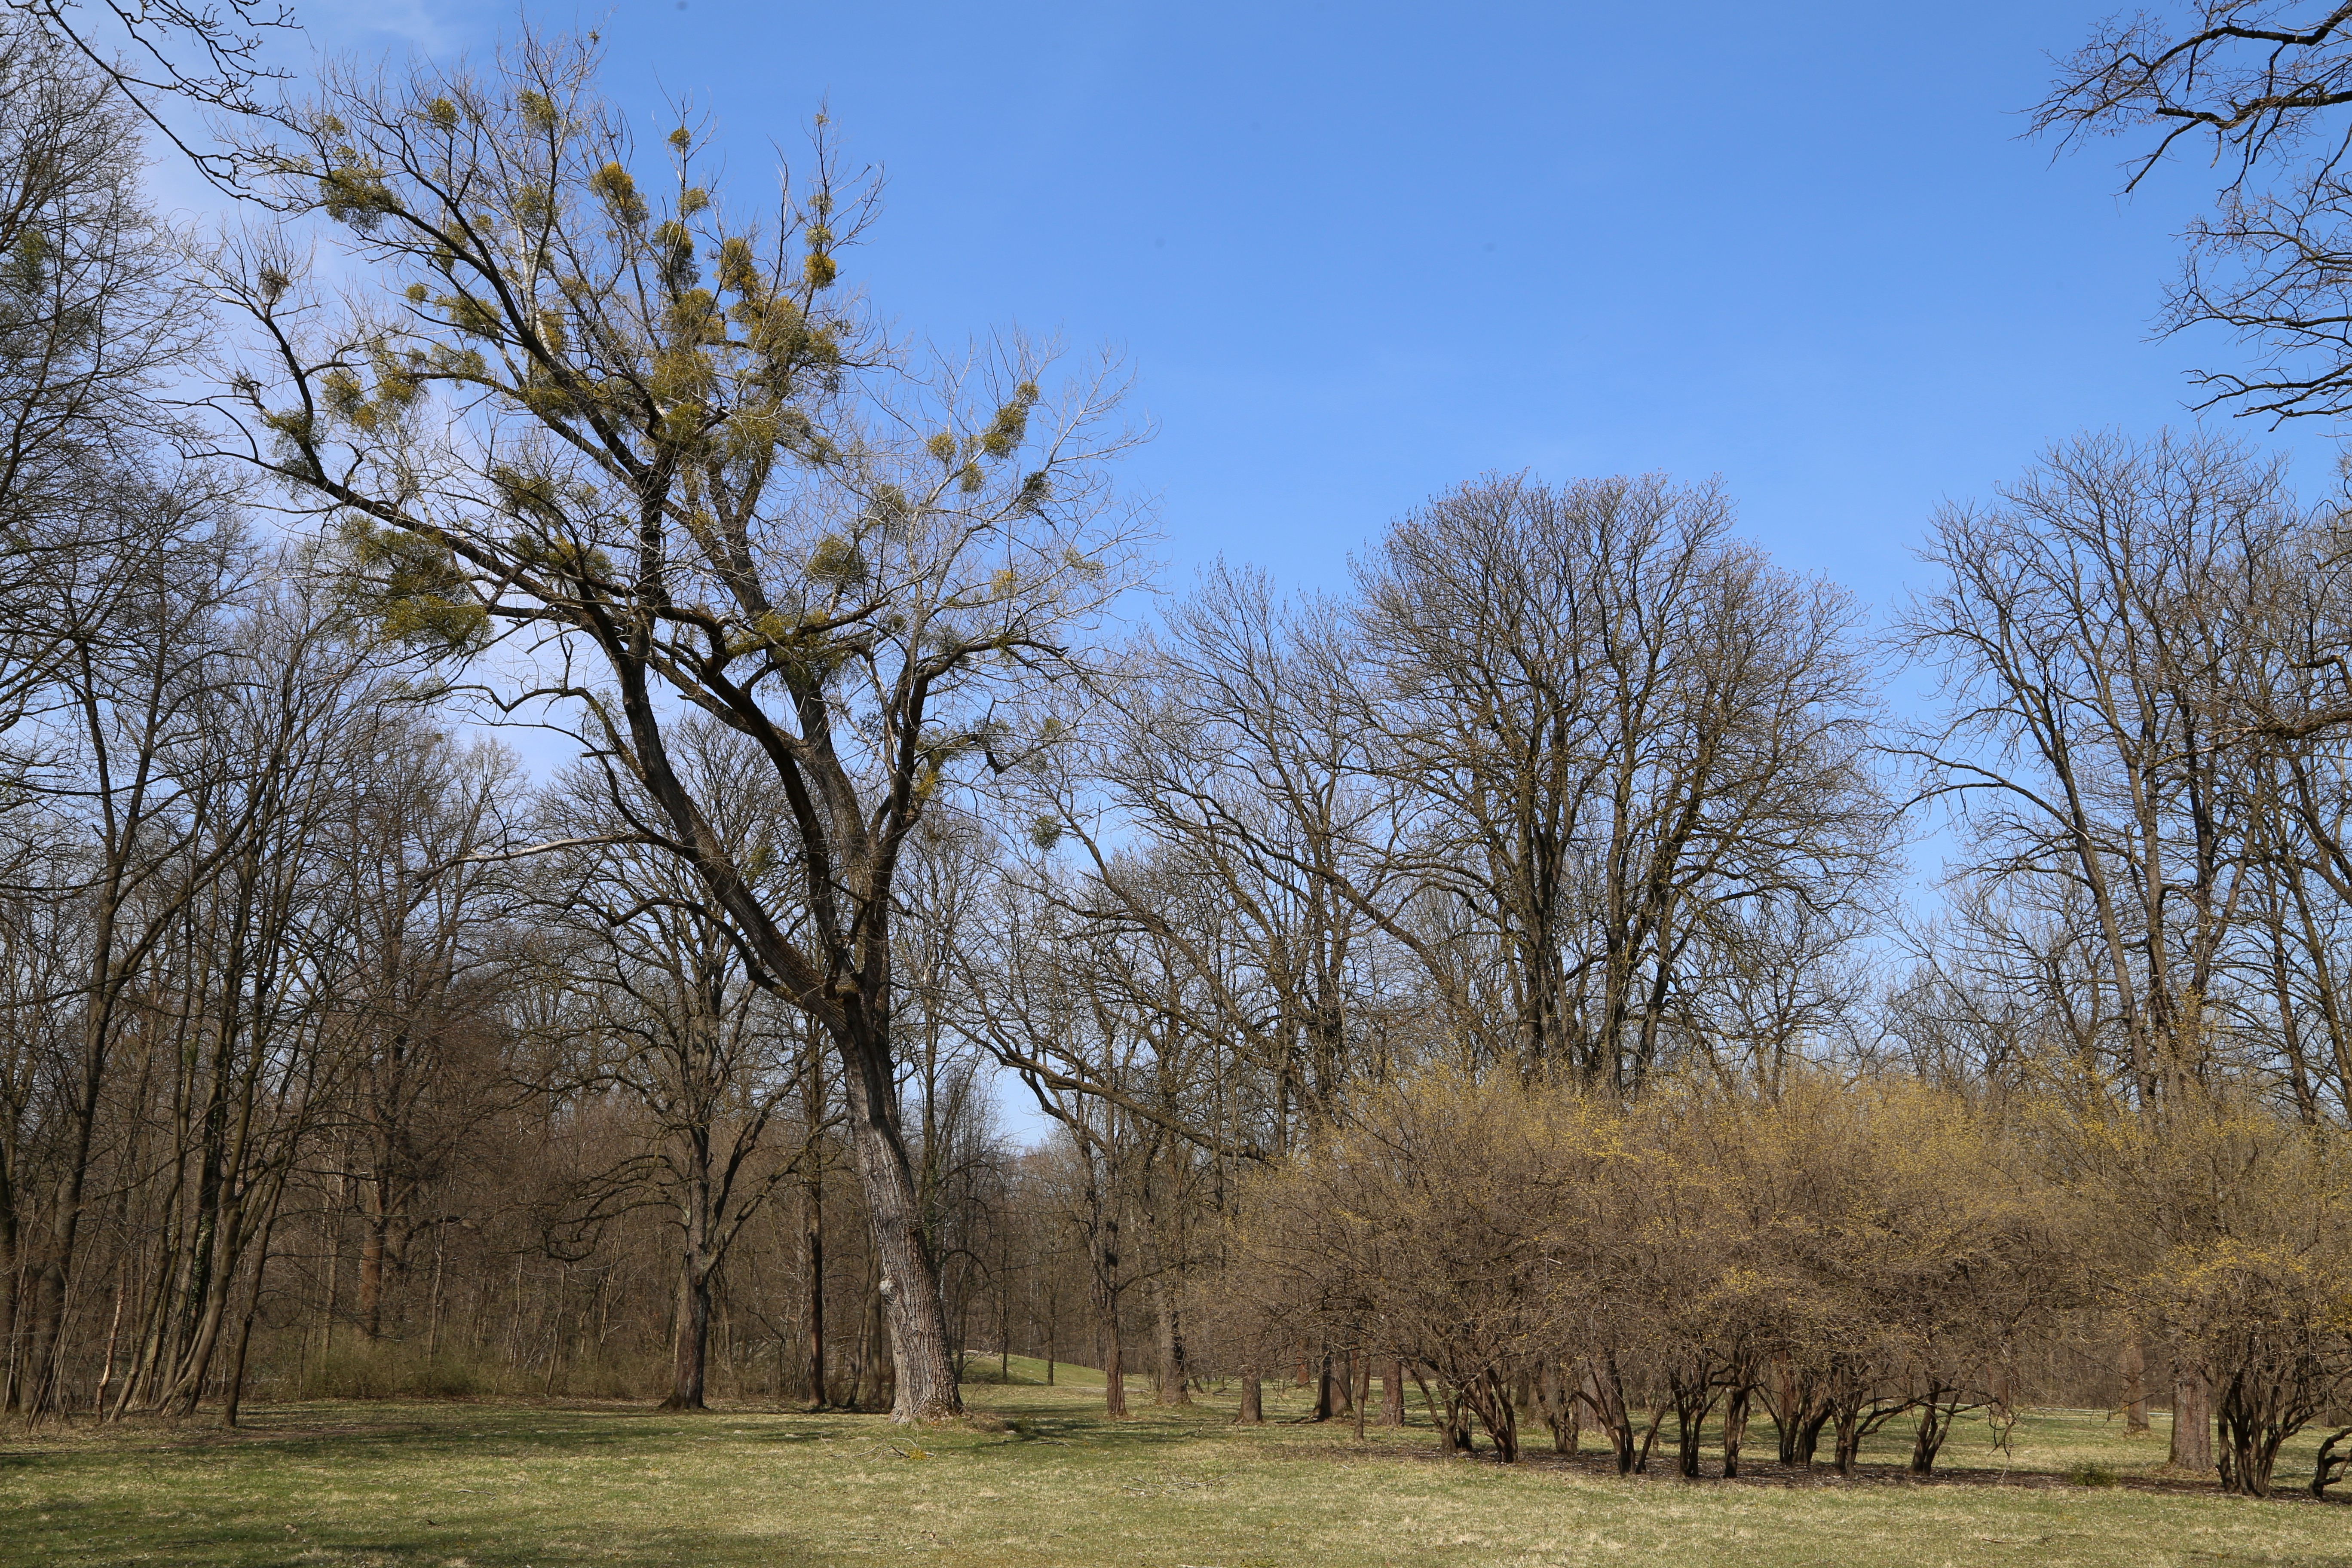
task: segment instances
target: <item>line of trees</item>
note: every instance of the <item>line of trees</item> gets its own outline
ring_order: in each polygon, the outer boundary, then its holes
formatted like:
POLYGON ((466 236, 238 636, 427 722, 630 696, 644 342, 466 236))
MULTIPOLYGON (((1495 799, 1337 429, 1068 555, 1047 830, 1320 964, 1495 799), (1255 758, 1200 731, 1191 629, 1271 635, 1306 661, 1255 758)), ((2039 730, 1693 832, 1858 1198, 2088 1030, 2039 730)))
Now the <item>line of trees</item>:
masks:
POLYGON ((808 167, 752 204, 730 204, 696 124, 643 155, 596 87, 593 41, 526 36, 482 69, 326 70, 229 162, 269 220, 202 245, 146 208, 126 89, 23 7, 0 12, 0 1403, 30 1414, 236 1411, 244 1392, 499 1388, 787 1398, 950 1419, 976 1351, 1101 1366, 1114 1414, 1138 1365, 1164 1401, 1305 1369, 1320 1415, 1402 1415, 1412 1381, 1449 1446, 1596 1426, 1626 1468, 1668 1434, 1688 1475, 1712 1418, 1732 1473, 1751 1409, 1769 1408, 1791 1463, 1909 1417, 1924 1472, 1958 1414, 2062 1390, 2172 1411, 2175 1462, 2263 1493, 2279 1443, 2344 1400, 2339 1131, 2352 1121, 2345 502, 2299 500, 2277 464, 2210 438, 2086 437, 1929 528, 1927 587, 1882 618, 1739 537, 1727 496, 1661 478, 1479 478, 1400 518, 1323 597, 1223 564, 1144 617, 1149 518, 1112 489, 1120 378, 1005 334, 947 359, 892 340, 839 272, 875 205, 819 121, 808 167), (1906 838, 1945 834, 1939 896, 1904 885, 1906 838), (528 722, 569 753, 534 778, 495 739, 528 722), (1045 1136, 1018 1148, 998 1102, 1008 1092, 1045 1136))

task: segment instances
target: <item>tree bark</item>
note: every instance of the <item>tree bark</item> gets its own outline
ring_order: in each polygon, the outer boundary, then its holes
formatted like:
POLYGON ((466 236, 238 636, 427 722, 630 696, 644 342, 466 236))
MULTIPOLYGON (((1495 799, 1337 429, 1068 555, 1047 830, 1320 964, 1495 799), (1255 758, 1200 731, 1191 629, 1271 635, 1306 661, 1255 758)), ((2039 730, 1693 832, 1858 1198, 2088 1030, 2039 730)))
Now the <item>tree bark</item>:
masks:
POLYGON ((2217 1469, 2212 1443, 2211 1388, 2201 1369, 2181 1365, 2176 1369, 2173 1384, 2173 1423, 2168 1464, 2178 1468, 2202 1474, 2217 1469))
POLYGON ((1173 1292, 1155 1279, 1152 1288, 1158 1322, 1160 1368, 1154 1403, 1164 1405, 1189 1405, 1192 1402, 1189 1387, 1190 1374, 1181 1321, 1173 1292))
POLYGON ((1748 1423, 1753 1390, 1750 1384, 1743 1383, 1730 1389, 1725 1408, 1722 1431, 1723 1473, 1725 1479, 1737 1479, 1745 1435, 1748 1423))
POLYGON ((2137 1331, 2128 1331, 2120 1355, 2123 1384, 2122 1405, 2126 1415, 2127 1436, 2147 1435, 2150 1426, 2146 1384, 2146 1351, 2137 1331))
POLYGON ((962 1414, 937 1270, 929 1255, 911 1163, 898 1130, 886 1049, 845 1061, 851 1147, 868 1209, 881 1273, 878 1286, 897 1386, 890 1412, 894 1422, 908 1423, 953 1419, 962 1414))
POLYGON ((706 1409, 706 1381, 712 1301, 709 1271, 689 1253, 681 1270, 677 1291, 672 1388, 661 1409, 696 1412, 706 1409))
POLYGON ((1106 1415, 1114 1418, 1123 1418, 1129 1414, 1126 1394, 1122 1342, 1114 1310, 1103 1318, 1101 1330, 1105 1342, 1104 1362, 1106 1415))
POLYGON ((811 1410, 824 1410, 830 1405, 826 1382, 824 1306, 824 1264, 822 1166, 812 1155, 809 1173, 804 1181, 803 1199, 803 1234, 805 1292, 804 1367, 811 1410))

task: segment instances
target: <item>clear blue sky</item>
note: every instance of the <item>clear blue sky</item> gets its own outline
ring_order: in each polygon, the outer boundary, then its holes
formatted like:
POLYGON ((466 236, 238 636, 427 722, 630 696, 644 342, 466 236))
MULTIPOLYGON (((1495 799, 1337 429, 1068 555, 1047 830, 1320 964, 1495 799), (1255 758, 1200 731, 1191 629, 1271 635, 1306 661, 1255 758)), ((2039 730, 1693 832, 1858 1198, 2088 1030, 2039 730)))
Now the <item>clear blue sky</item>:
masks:
MULTIPOLYGON (((2112 148, 2064 160, 2018 138, 2053 52, 2072 47, 2105 4, 1753 5, 1180 4, 759 4, 730 0, 625 0, 609 11, 532 5, 536 21, 598 27, 610 47, 608 82, 653 138, 668 128, 662 94, 689 94, 717 113, 734 183, 758 184, 824 100, 855 155, 887 171, 885 218, 850 268, 901 331, 949 340, 1002 322, 1123 350, 1159 437, 1129 465, 1129 482, 1160 497, 1173 582, 1220 552, 1307 584, 1340 582, 1348 554, 1421 497, 1485 470, 1530 468, 1549 478, 1642 469, 1724 479, 1749 531, 1788 564, 1836 576, 1883 606, 1911 570, 1907 551, 1939 500, 1980 494, 2051 439, 2085 426, 2186 423, 2184 367, 2239 358, 2227 341, 2147 341, 2178 228, 2205 192, 2195 174, 2119 202, 2112 148)), ((483 5, 315 3, 303 9, 321 44, 444 53, 483 48, 517 13, 483 5)), ((2306 423, 2275 437, 2239 421, 2241 433, 2297 448, 2301 481, 2315 489, 2331 469, 2330 433, 2306 423)))

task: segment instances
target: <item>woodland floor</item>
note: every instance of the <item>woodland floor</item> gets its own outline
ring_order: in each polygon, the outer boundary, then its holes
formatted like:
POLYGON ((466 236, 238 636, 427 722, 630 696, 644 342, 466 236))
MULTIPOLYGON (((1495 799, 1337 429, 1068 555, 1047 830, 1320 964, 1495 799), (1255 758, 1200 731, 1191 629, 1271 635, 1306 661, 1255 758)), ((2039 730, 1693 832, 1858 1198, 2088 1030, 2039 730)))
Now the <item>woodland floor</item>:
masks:
MULTIPOLYGON (((0 1432, 0 1564, 365 1568, 570 1568, 608 1564, 723 1568, 915 1563, 962 1568, 1037 1564, 1159 1568, 1330 1568, 1671 1563, 1678 1568, 1798 1565, 2352 1565, 2352 1506, 2315 1504, 2302 1495, 2311 1445, 2281 1461, 2282 1498, 2258 1503, 2163 1480, 2164 1434, 2131 1441, 2102 1413, 2046 1411, 2023 1417, 2004 1454, 1980 1424, 1954 1436, 1936 1485, 1901 1479, 1908 1434, 1885 1433, 1868 1474, 1850 1482, 1774 1474, 1692 1485, 1665 1475, 1628 1479, 1543 1452, 1518 1467, 1436 1457, 1425 1423, 1400 1432, 1297 1424, 1303 1394, 1270 1389, 1267 1426, 1233 1428, 1229 1400, 1160 1411, 1139 1389, 1136 1417, 1114 1424, 1100 1415, 1100 1379, 1068 1368, 1053 1389, 1022 1383, 1043 1367, 1013 1360, 1013 1384, 971 1387, 970 1403, 1013 1423, 1009 1430, 902 1431, 876 1416, 802 1415, 746 1405, 686 1417, 619 1404, 490 1402, 311 1404, 252 1407, 236 1433, 190 1426, 0 1432)), ((1749 1448, 1771 1453, 1770 1429, 1759 1421, 1749 1448)))

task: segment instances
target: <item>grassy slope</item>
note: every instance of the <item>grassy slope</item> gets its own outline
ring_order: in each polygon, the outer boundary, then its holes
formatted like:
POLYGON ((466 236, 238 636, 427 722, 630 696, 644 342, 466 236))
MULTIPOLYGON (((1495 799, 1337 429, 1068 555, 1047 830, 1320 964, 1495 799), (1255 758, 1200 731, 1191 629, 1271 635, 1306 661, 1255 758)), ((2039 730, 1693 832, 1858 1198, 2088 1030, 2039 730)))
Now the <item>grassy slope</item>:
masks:
MULTIPOLYGON (((973 1387, 972 1402, 1017 1420, 1016 1431, 898 1433, 879 1419, 729 1410, 687 1418, 615 1405, 488 1404, 307 1405, 261 1408, 240 1435, 154 1428, 0 1436, 0 1564, 334 1565, 338 1568, 567 1568, 573 1564, 786 1565, 923 1561, 942 1564, 1275 1565, 1544 1564, 1668 1560, 1677 1565, 1903 1564, 2352 1564, 2352 1509, 2050 1484, 2048 1476, 2089 1460, 2131 1476, 2161 1462, 2162 1439, 2127 1443, 2097 1415, 2042 1414, 2021 1425, 2005 1485, 1910 1487, 1890 1479, 1802 1487, 1625 1479, 1545 1463, 1515 1468, 1433 1458, 1425 1428, 1388 1435, 1279 1424, 1303 1405, 1293 1390, 1270 1401, 1268 1427, 1235 1430, 1224 1401, 1110 1425, 1098 1417, 1100 1379, 1048 1389, 1020 1381, 1043 1370, 1016 1361, 1013 1385, 973 1387)), ((1945 1460, 1956 1473, 2004 1462, 1980 1427, 1955 1437, 1945 1460)))

